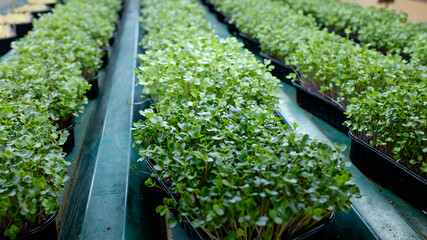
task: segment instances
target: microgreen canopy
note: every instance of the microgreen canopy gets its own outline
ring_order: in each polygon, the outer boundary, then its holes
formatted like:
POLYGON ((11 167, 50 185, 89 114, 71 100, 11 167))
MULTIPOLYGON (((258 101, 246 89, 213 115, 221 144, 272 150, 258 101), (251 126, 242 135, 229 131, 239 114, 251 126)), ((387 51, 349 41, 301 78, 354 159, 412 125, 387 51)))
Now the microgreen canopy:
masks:
MULTIPOLYGON (((164 204, 156 209, 163 215, 171 208, 178 209, 181 215, 188 216, 196 227, 203 228, 211 239, 276 239, 306 228, 334 210, 348 210, 351 204, 350 197, 359 193, 351 179, 351 175, 345 168, 339 153, 344 149, 338 145, 336 150, 327 144, 311 140, 308 135, 298 134, 281 123, 274 113, 278 102, 277 91, 278 80, 271 75, 264 64, 260 64, 248 51, 241 51, 242 44, 233 39, 220 39, 209 24, 200 6, 194 0, 143 0, 142 23, 146 34, 142 43, 146 51, 138 57, 142 62, 138 72, 139 84, 144 86, 143 92, 155 100, 151 108, 141 112, 145 119, 135 123, 135 145, 140 148, 141 160, 148 160, 153 166, 153 176, 167 183, 170 193, 178 195, 178 205, 169 199, 164 199, 164 204)), ((150 178, 145 184, 155 186, 154 181, 150 178)))

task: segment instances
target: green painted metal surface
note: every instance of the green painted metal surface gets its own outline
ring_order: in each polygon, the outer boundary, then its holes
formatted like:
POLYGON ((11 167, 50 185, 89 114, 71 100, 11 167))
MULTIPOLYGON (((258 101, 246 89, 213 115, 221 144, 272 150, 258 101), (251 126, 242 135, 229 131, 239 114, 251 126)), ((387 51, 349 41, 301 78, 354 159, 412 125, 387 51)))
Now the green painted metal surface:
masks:
POLYGON ((130 167, 131 144, 132 107, 129 103, 129 97, 133 96, 134 90, 134 76, 133 69, 135 66, 135 61, 134 57, 137 52, 137 44, 139 25, 137 20, 139 15, 139 1, 135 0, 128 0, 123 20, 120 39, 118 44, 120 50, 113 65, 111 93, 107 101, 107 109, 99 146, 95 160, 94 171, 88 200, 80 234, 81 239, 124 239, 125 235, 128 179, 130 167))
MULTIPOLYGON (((157 239, 159 240, 167 238, 166 227, 162 217, 155 211, 156 206, 161 203, 161 198, 158 189, 152 189, 145 186, 144 182, 150 177, 149 170, 143 161, 138 162, 139 157, 137 148, 131 148, 130 164, 134 166, 137 170, 130 170, 129 175, 127 197, 128 201, 126 213, 125 239, 157 239)), ((146 98, 142 96, 142 86, 136 86, 133 98, 132 99, 132 110, 133 122, 137 122, 142 117, 138 112, 149 107, 149 103, 146 98)), ((138 44, 143 39, 143 32, 140 25, 138 44)), ((138 54, 142 54, 144 52, 142 46, 138 45, 138 54)), ((135 75, 134 80, 134 87, 137 80, 135 75)), ((140 62, 136 62, 136 66, 139 66, 140 62)))
POLYGON ((139 40, 139 0, 129 0, 125 7, 125 12, 121 22, 116 40, 98 99, 91 101, 80 118, 88 125, 76 128, 76 137, 84 143, 82 148, 76 148, 68 158, 75 156, 79 164, 73 172, 72 183, 64 197, 68 204, 64 206, 65 210, 60 221, 62 222, 60 234, 60 239, 159 239, 160 228, 155 228, 158 224, 145 228, 141 226, 149 226, 145 217, 156 218, 161 223, 160 217, 155 214, 153 207, 144 208, 144 205, 140 202, 144 192, 141 188, 144 182, 139 172, 131 170, 130 166, 131 162, 136 162, 137 150, 132 148, 131 125, 133 121, 133 110, 138 111, 131 102, 134 91, 134 81, 135 55, 138 48, 137 44, 139 40), (147 209, 152 212, 144 212, 143 209, 147 209), (95 106, 91 112, 91 104, 95 106), (84 120, 89 117, 89 121, 84 120))

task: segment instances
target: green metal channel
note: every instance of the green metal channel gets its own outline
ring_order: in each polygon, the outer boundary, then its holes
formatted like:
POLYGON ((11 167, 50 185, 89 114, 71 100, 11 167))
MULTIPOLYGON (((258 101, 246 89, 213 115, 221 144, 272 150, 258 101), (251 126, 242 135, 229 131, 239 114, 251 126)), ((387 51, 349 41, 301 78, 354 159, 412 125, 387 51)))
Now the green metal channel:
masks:
POLYGON ((115 62, 113 66, 111 93, 107 101, 107 109, 99 146, 95 160, 95 167, 88 200, 80 234, 80 239, 124 239, 126 226, 127 190, 129 176, 130 166, 132 138, 131 129, 133 119, 132 116, 132 106, 129 102, 129 98, 134 95, 134 81, 135 56, 137 52, 137 45, 139 29, 138 19, 140 6, 139 0, 129 0, 123 17, 122 28, 119 41, 119 51, 115 62))
MULTIPOLYGON (((162 217, 155 211, 156 206, 162 203, 161 194, 159 194, 159 189, 147 188, 144 183, 150 176, 150 171, 142 161, 138 162, 139 156, 137 148, 131 148, 130 165, 137 169, 129 171, 129 180, 127 196, 128 201, 126 213, 125 239, 154 239, 159 240, 167 238, 166 227, 162 217)), ((133 84, 135 87, 135 92, 133 97, 132 108, 133 122, 137 122, 142 117, 138 112, 149 107, 149 104, 146 98, 142 96, 142 86, 136 86, 133 84)), ((138 43, 140 43, 144 36, 144 35, 140 25, 138 43)), ((141 45, 138 45, 138 54, 143 54, 144 51, 141 45)), ((136 64, 137 68, 141 64, 137 60, 136 64)), ((137 81, 136 76, 133 78, 135 82, 137 81)))

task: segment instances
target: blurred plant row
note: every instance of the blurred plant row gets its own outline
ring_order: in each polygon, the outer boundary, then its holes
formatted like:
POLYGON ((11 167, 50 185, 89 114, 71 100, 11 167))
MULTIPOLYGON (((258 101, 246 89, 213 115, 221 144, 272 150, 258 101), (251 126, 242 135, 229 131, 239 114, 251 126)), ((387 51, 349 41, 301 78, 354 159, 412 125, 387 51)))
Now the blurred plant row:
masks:
POLYGON ((400 54, 411 58, 411 61, 420 61, 422 65, 427 65, 427 23, 407 23, 407 14, 402 12, 398 14, 385 8, 379 8, 373 7, 365 8, 356 3, 344 2, 337 0, 322 0, 318 1, 304 0, 278 0, 288 4, 292 8, 305 14, 310 15, 323 25, 334 31, 344 35, 350 35, 359 41, 361 44, 370 46, 383 52, 394 54, 400 54))
POLYGON ((22 39, 13 43, 12 56, 0 65, 0 205, 0 235, 14 239, 19 232, 38 225, 48 216, 58 211, 57 198, 67 179, 66 170, 69 163, 64 160, 65 154, 61 147, 67 139, 68 132, 61 130, 73 124, 75 118, 83 109, 88 100, 85 94, 90 87, 87 80, 97 74, 101 65, 102 47, 106 45, 113 36, 122 0, 69 0, 64 4, 57 4, 51 12, 34 21, 34 28, 22 39))

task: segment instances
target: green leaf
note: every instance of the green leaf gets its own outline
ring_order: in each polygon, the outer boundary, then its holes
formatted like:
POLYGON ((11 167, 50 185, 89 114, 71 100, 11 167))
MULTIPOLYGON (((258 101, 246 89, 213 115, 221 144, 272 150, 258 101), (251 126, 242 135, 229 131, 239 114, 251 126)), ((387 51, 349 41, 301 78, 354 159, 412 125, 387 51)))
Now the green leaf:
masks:
POLYGON ((150 188, 154 187, 155 185, 156 187, 156 183, 154 182, 153 182, 152 178, 148 178, 145 182, 145 185, 150 188))
POLYGON ((157 212, 162 216, 163 216, 168 212, 169 208, 167 206, 163 206, 161 205, 156 207, 156 212, 157 212))
POLYGON ((267 222, 269 219, 269 218, 265 216, 261 216, 256 222, 256 225, 259 226, 266 226, 267 222))
POLYGON ((177 224, 177 220, 173 217, 169 217, 168 219, 167 217, 167 223, 170 228, 174 228, 177 224))
POLYGON ((224 215, 224 211, 219 205, 215 204, 213 206, 214 211, 219 215, 221 216, 224 215))
POLYGON ((10 238, 11 239, 15 239, 20 230, 16 225, 11 225, 4 233, 4 235, 10 238))

